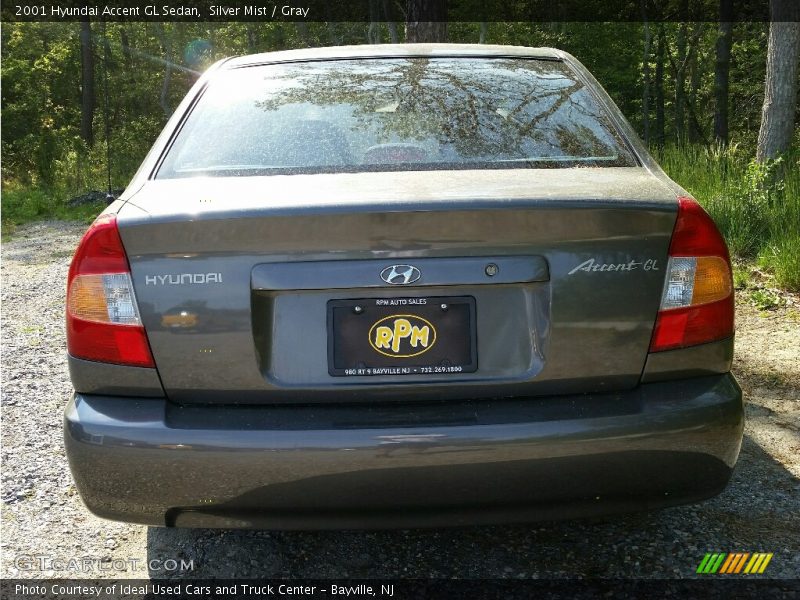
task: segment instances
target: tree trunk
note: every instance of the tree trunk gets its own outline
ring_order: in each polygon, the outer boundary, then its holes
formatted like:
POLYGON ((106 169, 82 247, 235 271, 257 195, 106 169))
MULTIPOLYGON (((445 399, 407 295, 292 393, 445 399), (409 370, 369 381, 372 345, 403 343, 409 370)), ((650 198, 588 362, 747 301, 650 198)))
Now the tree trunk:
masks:
MULTIPOLYGON (((699 40, 699 35, 697 40, 689 50, 689 69, 690 73, 689 77, 690 83, 690 87, 688 97, 688 104, 691 115, 688 126, 688 138, 690 143, 697 143, 701 141, 702 134, 699 129, 699 124, 696 117, 696 108, 697 93, 700 81, 700 70, 698 66, 699 40)), ((696 26, 702 29, 703 24, 699 22, 696 26)))
POLYGON ((96 102, 94 82, 94 57, 91 27, 89 21, 82 21, 81 26, 80 38, 81 56, 81 137, 90 147, 94 144, 93 127, 93 119, 96 102))
POLYGON ((326 22, 326 29, 328 36, 328 40, 331 45, 342 45, 336 33, 335 23, 330 20, 326 22))
POLYGON ((172 113, 168 96, 173 67, 172 56, 172 50, 171 37, 167 33, 164 23, 157 23, 156 26, 157 35, 161 43, 166 67, 159 100, 160 105, 165 115, 168 116, 172 113))
POLYGON ((387 22, 390 38, 391 43, 394 44, 399 43, 399 38, 397 26, 396 22, 393 19, 390 9, 389 0, 382 0, 382 8, 384 16, 387 22))
POLYGON ((295 22, 295 27, 298 34, 302 42, 302 46, 307 48, 311 46, 310 38, 307 23, 303 21, 298 21, 300 22, 295 22))
POLYGON ((368 44, 381 44, 380 25, 380 15, 379 0, 369 0, 369 14, 370 20, 367 35, 368 44))
POLYGON ((122 23, 119 30, 120 34, 120 40, 122 48, 125 69, 128 74, 130 81, 134 81, 134 71, 132 54, 131 53, 129 37, 127 32, 128 24, 122 23))
POLYGON ((487 22, 480 22, 479 39, 479 43, 481 44, 485 44, 486 42, 487 31, 488 29, 487 22))
POLYGON ((399 35, 397 25, 397 23, 393 21, 389 21, 387 24, 389 32, 391 43, 395 44, 399 43, 399 35))
POLYGON ((649 105, 650 95, 650 52, 651 38, 649 26, 647 19, 645 4, 644 0, 642 0, 641 6, 643 21, 644 49, 643 47, 643 78, 642 101, 642 119, 643 137, 645 144, 649 144, 650 138, 650 122, 649 115, 650 109, 649 105))
MULTIPOLYGON (((800 54, 800 21, 773 21, 770 25, 767 60, 764 101, 757 150, 757 160, 761 162, 787 151, 790 147, 794 125, 797 95, 797 84, 798 58, 800 54)), ((790 10, 790 3, 794 3, 798 0, 771 0, 770 8, 773 15, 779 10, 790 10)))
POLYGON ((732 22, 733 0, 720 0, 720 19, 716 49, 715 76, 714 92, 715 98, 714 136, 718 144, 728 144, 728 106, 730 59, 732 44, 732 22))
POLYGON ((687 56, 687 24, 684 22, 679 24, 676 46, 677 46, 676 68, 674 69, 675 85, 675 132, 678 144, 681 145, 685 142, 685 79, 687 56))
POLYGON ((248 53, 252 54, 257 51, 257 37, 254 24, 250 23, 246 23, 246 33, 248 53))
POLYGON ((656 57, 655 80, 655 97, 656 111, 655 140, 658 147, 663 147, 665 140, 665 112, 664 89, 665 45, 665 34, 663 24, 659 24, 656 57))
POLYGON ((326 29, 328 40, 330 45, 342 45, 341 37, 337 33, 337 29, 335 21, 334 21, 330 3, 325 3, 326 29))
POLYGON ((447 0, 406 0, 406 22, 405 27, 407 43, 426 43, 445 42, 447 38, 447 0))
POLYGON ((113 193, 111 169, 111 114, 109 100, 109 77, 108 79, 109 68, 114 69, 109 41, 107 33, 107 24, 104 20, 102 24, 103 58, 103 116, 105 137, 106 153, 107 194, 107 198, 113 197, 113 193))
POLYGON ((370 21, 367 31, 367 44, 381 44, 380 31, 380 24, 375 21, 370 21))

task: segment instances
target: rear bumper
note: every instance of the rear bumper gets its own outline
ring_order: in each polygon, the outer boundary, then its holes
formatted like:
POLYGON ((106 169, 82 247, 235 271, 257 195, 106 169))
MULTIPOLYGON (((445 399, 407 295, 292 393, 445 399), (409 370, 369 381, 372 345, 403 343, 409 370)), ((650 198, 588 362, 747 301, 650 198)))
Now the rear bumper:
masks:
POLYGON ((92 512, 102 517, 151 525, 245 527, 296 529, 433 526, 566 518, 662 507, 705 499, 718 493, 726 486, 740 449, 743 427, 742 392, 730 374, 647 384, 625 393, 414 405, 274 407, 177 406, 162 399, 75 395, 65 410, 65 442, 71 469, 83 500, 92 512))

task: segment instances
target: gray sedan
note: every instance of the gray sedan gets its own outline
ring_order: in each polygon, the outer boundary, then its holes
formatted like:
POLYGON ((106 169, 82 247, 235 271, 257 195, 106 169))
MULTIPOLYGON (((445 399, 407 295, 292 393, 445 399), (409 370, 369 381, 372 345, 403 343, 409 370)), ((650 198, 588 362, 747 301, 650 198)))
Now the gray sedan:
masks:
POLYGON ((300 50, 233 58, 216 64, 197 82, 166 126, 126 191, 90 227, 75 253, 68 280, 67 331, 70 371, 75 392, 64 413, 66 446, 75 482, 88 509, 102 517, 159 526, 254 527, 282 529, 448 525, 574 517, 662 507, 709 498, 725 488, 739 453, 743 427, 742 394, 730 371, 733 347, 733 292, 729 254, 716 226, 695 200, 662 172, 601 86, 575 58, 559 50, 480 45, 389 45, 300 50))

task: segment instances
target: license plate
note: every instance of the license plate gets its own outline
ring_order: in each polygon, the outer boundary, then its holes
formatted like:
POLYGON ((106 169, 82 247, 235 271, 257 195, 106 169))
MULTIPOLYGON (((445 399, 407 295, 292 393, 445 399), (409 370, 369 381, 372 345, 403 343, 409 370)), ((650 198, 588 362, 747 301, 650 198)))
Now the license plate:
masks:
POLYGON ((327 305, 329 374, 335 376, 420 375, 456 374, 477 371, 477 364, 475 323, 475 299, 471 297, 427 297, 423 298, 378 298, 329 301, 327 305))

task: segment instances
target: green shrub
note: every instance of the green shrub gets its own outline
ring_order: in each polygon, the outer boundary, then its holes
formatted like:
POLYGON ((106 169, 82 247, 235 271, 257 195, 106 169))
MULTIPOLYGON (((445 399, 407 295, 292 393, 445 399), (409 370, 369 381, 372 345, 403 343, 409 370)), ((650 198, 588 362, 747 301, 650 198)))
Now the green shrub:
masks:
POLYGON ((38 220, 53 219, 75 220, 89 222, 106 207, 106 202, 89 203, 73 207, 68 205, 68 198, 61 193, 50 190, 25 187, 4 183, 2 191, 2 236, 6 237, 12 234, 18 225, 38 220))
POLYGON ((671 177, 689 191, 706 209, 720 228, 734 257, 747 260, 757 259, 759 264, 775 276, 776 283, 787 289, 800 291, 800 156, 796 153, 760 164, 753 160, 736 145, 703 147, 691 146, 682 148, 668 147, 654 152, 662 167, 671 177))
POLYGON ((774 273, 776 283, 783 288, 795 291, 800 291, 800 235, 795 233, 768 245, 759 256, 759 264, 774 273))

